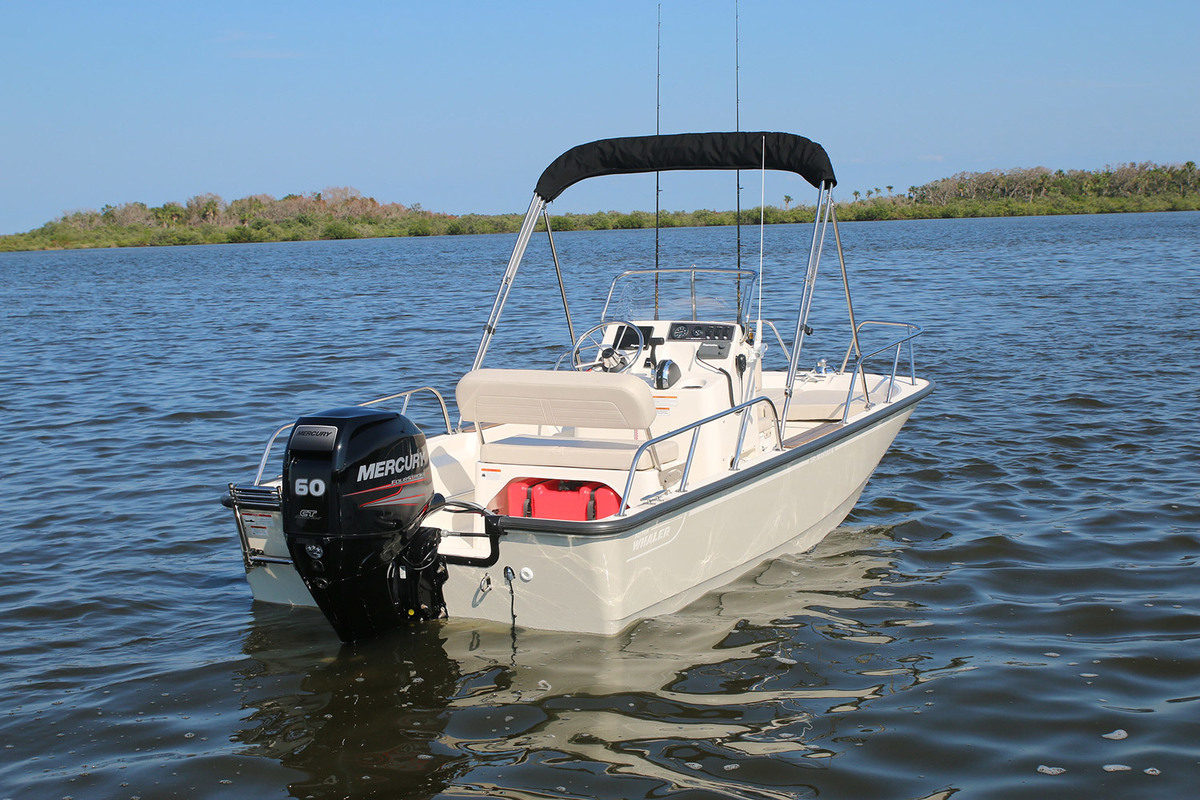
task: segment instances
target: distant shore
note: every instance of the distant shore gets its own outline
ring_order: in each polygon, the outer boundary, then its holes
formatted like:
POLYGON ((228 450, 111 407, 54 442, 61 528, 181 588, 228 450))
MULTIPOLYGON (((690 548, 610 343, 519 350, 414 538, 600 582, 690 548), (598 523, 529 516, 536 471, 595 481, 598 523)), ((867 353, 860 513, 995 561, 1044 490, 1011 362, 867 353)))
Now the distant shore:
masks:
MULTIPOLYGON (((350 188, 331 188, 322 192, 276 198, 260 194, 226 203, 216 194, 197 195, 186 202, 153 207, 138 202, 70 212, 27 233, 0 236, 0 251, 183 245, 448 235, 517 232, 522 218, 520 214, 456 215, 427 211, 419 205, 383 204, 350 188)), ((840 222, 1200 210, 1200 176, 1193 161, 1181 165, 1130 164, 1093 171, 1033 169, 963 173, 896 193, 891 188, 851 192, 837 203, 836 212, 840 222)), ((718 226, 738 223, 736 212, 703 210, 652 213, 643 211, 553 215, 550 223, 556 231, 718 226)), ((812 222, 814 210, 812 206, 793 205, 791 196, 783 197, 783 205, 741 210, 742 225, 812 222)))

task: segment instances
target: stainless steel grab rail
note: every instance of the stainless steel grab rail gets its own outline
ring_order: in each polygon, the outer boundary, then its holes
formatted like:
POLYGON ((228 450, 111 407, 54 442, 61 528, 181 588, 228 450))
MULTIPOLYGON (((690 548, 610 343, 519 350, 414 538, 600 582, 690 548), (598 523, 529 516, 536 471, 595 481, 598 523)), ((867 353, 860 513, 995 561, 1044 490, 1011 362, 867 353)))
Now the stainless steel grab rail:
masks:
MULTIPOLYGON (((652 446, 692 430, 693 434, 680 482, 679 491, 685 491, 689 477, 701 427, 713 422, 747 410, 760 403, 766 403, 770 409, 774 420, 773 430, 776 434, 776 450, 783 450, 782 433, 778 412, 773 401, 764 394, 750 400, 659 436, 651 438, 640 445, 634 455, 616 516, 623 516, 630 505, 629 498, 639 463, 644 453, 652 446)), ((741 458, 741 452, 747 425, 750 414, 746 414, 743 418, 731 463, 731 470, 736 470, 741 458)))
MULTIPOLYGON (((861 376, 865 403, 868 410, 872 405, 866 379, 865 362, 870 358, 893 349, 895 350, 887 383, 888 389, 883 402, 890 402, 896 382, 902 348, 907 344, 909 367, 908 380, 912 385, 916 385, 915 370, 915 360, 913 352, 912 340, 924 331, 921 327, 912 323, 876 320, 867 320, 857 325, 855 333, 860 334, 863 328, 869 325, 884 327, 896 327, 905 329, 907 333, 898 339, 872 351, 859 356, 852 372, 842 419, 843 424, 847 421, 849 414, 857 380, 861 376)), ((845 373, 856 343, 861 337, 856 337, 849 346, 839 373, 845 373)))

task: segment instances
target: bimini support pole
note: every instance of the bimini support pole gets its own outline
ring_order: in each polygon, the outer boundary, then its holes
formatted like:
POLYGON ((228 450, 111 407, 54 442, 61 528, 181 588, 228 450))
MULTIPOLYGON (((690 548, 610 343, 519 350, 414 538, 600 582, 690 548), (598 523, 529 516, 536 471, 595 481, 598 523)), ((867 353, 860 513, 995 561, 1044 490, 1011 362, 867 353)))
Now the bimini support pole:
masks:
POLYGON ((837 251, 845 293, 852 338, 852 350, 848 351, 841 367, 841 372, 845 372, 852 351, 857 363, 861 363, 862 356, 858 336, 858 330, 855 319, 846 267, 835 208, 831 202, 831 209, 830 213, 833 225, 833 229, 837 251))
POLYGON ((552 232, 550 218, 545 205, 543 205, 542 214, 548 238, 564 308, 570 340, 573 346, 576 340, 571 317, 562 273, 552 232))
POLYGON ((793 396, 793 387, 798 369, 804 337, 808 331, 807 321, 813 297, 815 282, 832 205, 831 194, 832 187, 823 181, 818 193, 818 201, 814 217, 814 229, 801 303, 797 318, 797 323, 785 389, 785 398, 781 415, 782 424, 786 426, 788 410, 793 396))
POLYGON ((500 285, 473 364, 472 371, 480 368, 491 340, 494 335, 504 304, 540 214, 547 203, 535 193, 521 227, 518 238, 500 285))

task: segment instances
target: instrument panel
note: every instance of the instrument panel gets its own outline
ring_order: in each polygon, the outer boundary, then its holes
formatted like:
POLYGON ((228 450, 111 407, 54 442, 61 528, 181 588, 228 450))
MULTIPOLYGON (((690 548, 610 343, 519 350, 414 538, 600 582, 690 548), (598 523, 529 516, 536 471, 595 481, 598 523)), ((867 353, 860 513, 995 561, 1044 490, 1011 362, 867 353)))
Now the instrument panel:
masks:
POLYGON ((669 327, 669 339, 673 341, 732 341, 735 333, 735 325, 699 323, 695 322, 672 322, 669 327))

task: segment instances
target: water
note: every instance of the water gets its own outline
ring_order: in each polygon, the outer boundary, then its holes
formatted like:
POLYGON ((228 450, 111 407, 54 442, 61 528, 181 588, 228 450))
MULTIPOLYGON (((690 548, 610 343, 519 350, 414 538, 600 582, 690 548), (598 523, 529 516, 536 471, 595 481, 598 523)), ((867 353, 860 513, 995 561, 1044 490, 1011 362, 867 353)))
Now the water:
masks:
MULTIPOLYGON (((1200 776, 1200 457, 1195 410, 1200 353, 1200 213, 1063 218, 864 223, 843 226, 858 312, 922 323, 918 368, 938 383, 882 463, 852 517, 814 552, 774 560, 676 614, 642 623, 614 639, 523 631, 458 621, 352 648, 340 646, 318 613, 253 604, 244 580, 231 515, 217 503, 227 481, 251 478, 267 434, 301 414, 428 382, 445 390, 470 363, 512 237, 477 237, 0 255, 3 532, 0 536, 0 798, 715 797, 745 798, 1190 797, 1200 776)), ((564 326, 543 243, 538 245, 488 363, 518 365, 549 357, 564 326)), ((610 250, 627 266, 653 263, 652 233, 563 234, 577 331, 597 312, 595 271, 610 250)), ((767 285, 785 289, 770 313, 796 302, 795 264, 808 230, 768 230, 767 285)), ((733 248, 730 230, 664 231, 664 264, 687 266, 733 248)), ((830 290, 817 297, 813 360, 842 346, 831 324, 844 302, 830 290)))

